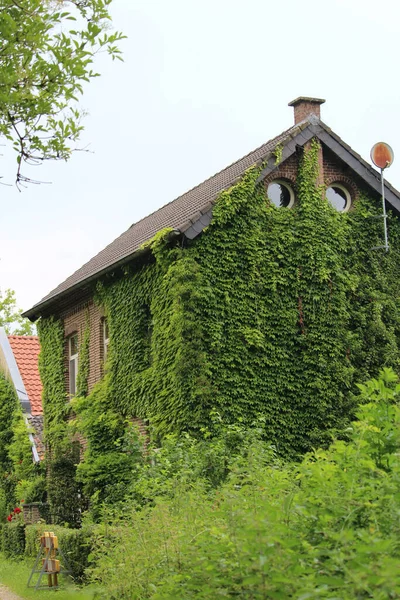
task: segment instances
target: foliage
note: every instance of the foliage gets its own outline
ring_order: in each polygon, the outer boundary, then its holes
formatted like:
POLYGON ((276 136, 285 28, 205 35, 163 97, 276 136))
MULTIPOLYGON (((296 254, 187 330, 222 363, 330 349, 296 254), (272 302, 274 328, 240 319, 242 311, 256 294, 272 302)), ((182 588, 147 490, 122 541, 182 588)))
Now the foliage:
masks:
POLYGON ((12 384, 0 374, 0 520, 5 519, 8 513, 23 499, 29 501, 43 500, 45 495, 43 488, 43 465, 33 463, 32 449, 29 437, 29 428, 24 418, 12 384), (26 495, 29 491, 28 499, 26 495))
POLYGON ((90 328, 89 323, 87 320, 83 334, 83 338, 79 350, 78 368, 77 381, 77 396, 86 396, 88 392, 88 380, 90 364, 89 361, 90 328))
MULTIPOLYGON (((84 527, 80 529, 70 529, 51 524, 51 530, 58 538, 59 545, 70 567, 73 578, 78 581, 82 581, 84 577, 84 572, 89 564, 89 557, 92 545, 93 528, 89 527, 84 527)), ((25 556, 32 559, 36 557, 39 550, 39 540, 44 531, 48 531, 50 526, 47 524, 44 523, 40 524, 26 526, 26 531, 25 556)))
POLYGON ((368 384, 362 390, 365 402, 358 411, 359 420, 353 424, 350 441, 335 440, 327 450, 316 450, 306 455, 300 464, 277 464, 271 457, 270 448, 262 453, 263 443, 257 440, 249 444, 245 456, 239 454, 230 464, 228 481, 212 493, 201 477, 189 484, 186 476, 180 470, 175 476, 171 473, 171 493, 155 498, 155 504, 139 511, 134 507, 111 521, 112 529, 97 538, 92 576, 104 586, 107 600, 141 599, 165 600, 172 599, 244 597, 256 600, 282 599, 337 598, 351 600, 396 598, 400 595, 399 558, 399 535, 400 413, 400 386, 392 371, 386 370, 379 379, 368 384))
POLYGON ((25 548, 25 525, 19 521, 15 523, 8 523, 2 527, 1 531, 2 539, 1 547, 6 558, 8 558, 23 555, 25 548))
POLYGON ((18 413, 18 401, 12 385, 4 376, 0 374, 0 478, 1 476, 0 493, 1 500, 0 507, 0 519, 4 521, 8 513, 13 507, 17 499, 15 491, 17 481, 13 473, 13 461, 9 453, 10 446, 13 442, 14 436, 13 427, 15 418, 18 413))
POLYGON ((106 28, 111 19, 108 10, 111 0, 25 0, 21 3, 14 0, 0 0, 0 48, 1 52, 0 75, 0 135, 10 141, 17 154, 17 182, 29 181, 21 172, 21 166, 25 162, 36 164, 48 159, 68 159, 82 130, 81 119, 83 112, 76 105, 78 96, 83 93, 83 84, 98 75, 92 68, 95 54, 100 51, 108 51, 112 58, 121 58, 116 44, 123 37, 118 33, 109 33, 106 28))
POLYGON ((126 493, 127 485, 134 479, 143 456, 140 437, 134 426, 118 412, 110 408, 107 403, 107 388, 109 380, 107 376, 95 388, 89 398, 78 398, 74 400, 73 406, 78 415, 75 421, 71 425, 79 430, 84 437, 87 445, 82 462, 77 467, 77 480, 82 483, 84 492, 91 502, 91 511, 96 517, 103 503, 116 504, 124 500, 126 493))
POLYGON ((52 516, 55 523, 67 523, 73 526, 79 525, 81 512, 80 489, 75 479, 76 465, 79 461, 79 444, 73 442, 68 434, 68 426, 67 419, 70 412, 70 406, 67 400, 64 377, 64 331, 61 322, 52 318, 39 321, 38 327, 41 343, 41 352, 39 358, 39 368, 43 386, 43 397, 45 436, 49 449, 46 459, 48 470, 48 499, 52 516))
POLYGON ((35 327, 29 320, 22 317, 22 310, 18 309, 15 294, 11 289, 7 289, 2 293, 0 289, 0 326, 4 328, 7 335, 13 334, 14 335, 35 335, 35 327))
MULTIPOLYGON (((136 263, 103 278, 97 287, 96 301, 105 308, 110 335, 105 378, 82 400, 76 401, 76 429, 89 441, 83 465, 79 466, 79 479, 96 505, 111 498, 110 483, 113 479, 120 501, 129 478, 135 481, 138 473, 132 455, 125 451, 125 427, 134 416, 148 420, 157 443, 168 435, 185 432, 200 439, 210 423, 210 414, 216 410, 224 424, 249 426, 262 419, 265 439, 273 443, 279 456, 297 459, 313 448, 328 446, 334 433, 343 438, 356 409, 358 391, 355 382, 375 377, 383 366, 399 369, 400 309, 400 222, 390 214, 391 250, 387 254, 371 249, 381 243, 380 201, 361 188, 352 211, 341 215, 326 201, 323 187, 318 187, 318 143, 315 139, 301 156, 296 194, 298 200, 291 211, 276 207, 268 201, 264 184, 257 182, 261 168, 251 168, 237 183, 221 194, 213 208, 213 221, 200 236, 186 245, 166 229, 146 245, 152 251, 136 263)), ((62 383, 63 361, 61 323, 54 338, 54 353, 46 345, 42 351, 59 375, 59 388, 48 406, 49 435, 60 429, 65 440, 65 391, 62 383)), ((52 319, 42 319, 44 329, 52 319)))

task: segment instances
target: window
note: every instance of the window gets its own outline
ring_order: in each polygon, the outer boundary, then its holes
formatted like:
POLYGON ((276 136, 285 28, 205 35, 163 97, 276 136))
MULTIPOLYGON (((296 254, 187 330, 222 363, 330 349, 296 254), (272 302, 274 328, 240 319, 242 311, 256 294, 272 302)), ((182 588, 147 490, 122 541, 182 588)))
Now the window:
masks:
POLYGON ((109 330, 108 323, 106 318, 104 318, 103 321, 102 325, 103 341, 103 353, 104 363, 106 360, 108 351, 109 339, 109 330))
POLYGON ((292 188, 286 181, 278 180, 274 180, 268 185, 267 192, 268 197, 271 202, 277 207, 291 208, 295 201, 295 196, 294 192, 292 188))
POLYGON ((330 203, 337 211, 342 212, 347 212, 351 206, 351 197, 349 191, 341 184, 337 183, 333 183, 326 191, 326 197, 330 203))
POLYGON ((78 335, 74 333, 68 340, 69 369, 69 392, 71 396, 76 396, 76 388, 78 368, 78 335))

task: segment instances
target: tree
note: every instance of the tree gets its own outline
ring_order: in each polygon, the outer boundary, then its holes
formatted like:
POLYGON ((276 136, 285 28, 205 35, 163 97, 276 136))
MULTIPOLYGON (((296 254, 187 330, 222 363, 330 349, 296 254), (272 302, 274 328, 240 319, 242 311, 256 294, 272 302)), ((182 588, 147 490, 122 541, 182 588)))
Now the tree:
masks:
POLYGON ((50 159, 68 160, 83 128, 81 122, 83 112, 78 105, 78 96, 83 93, 83 84, 98 76, 92 68, 95 54, 101 51, 107 51, 113 59, 121 57, 117 44, 124 36, 117 32, 107 32, 111 20, 108 8, 113 0, 0 0, 0 136, 9 141, 17 155, 17 184, 32 181, 21 173, 23 163, 38 164, 50 159))
POLYGON ((22 335, 33 335, 35 332, 35 328, 29 320, 24 318, 21 316, 22 310, 18 309, 14 290, 6 289, 3 295, 0 289, 0 327, 4 327, 7 334, 22 335))

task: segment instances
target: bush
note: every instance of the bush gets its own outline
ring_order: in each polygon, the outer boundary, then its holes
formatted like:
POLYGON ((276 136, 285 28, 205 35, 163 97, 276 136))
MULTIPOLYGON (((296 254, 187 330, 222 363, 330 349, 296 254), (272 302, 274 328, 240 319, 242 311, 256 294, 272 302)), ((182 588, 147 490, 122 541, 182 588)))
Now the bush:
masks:
POLYGON ((22 523, 7 523, 2 526, 1 533, 2 542, 1 543, 2 550, 6 558, 21 556, 24 554, 25 546, 25 525, 22 523))
POLYGON ((400 557, 400 406, 400 387, 393 372, 385 369, 380 378, 360 387, 364 404, 358 411, 359 421, 353 424, 349 442, 334 441, 329 449, 310 452, 300 464, 280 465, 266 461, 260 442, 249 445, 246 456, 239 455, 230 465, 228 479, 216 490, 211 489, 205 480, 190 481, 171 475, 170 493, 154 497, 154 503, 139 511, 132 508, 113 520, 113 536, 97 536, 92 577, 104 586, 106 600, 172 600, 176 598, 203 600, 222 598, 249 598, 253 600, 338 598, 342 600, 387 599, 400 597, 400 576, 398 568, 400 557))
POLYGON ((89 564, 89 554, 91 553, 93 532, 91 527, 85 527, 81 529, 70 529, 55 525, 43 524, 26 526, 26 535, 25 556, 32 558, 36 557, 40 547, 39 543, 41 535, 46 531, 52 531, 58 538, 59 546, 71 570, 71 574, 75 580, 80 581, 84 579, 84 572, 89 564))

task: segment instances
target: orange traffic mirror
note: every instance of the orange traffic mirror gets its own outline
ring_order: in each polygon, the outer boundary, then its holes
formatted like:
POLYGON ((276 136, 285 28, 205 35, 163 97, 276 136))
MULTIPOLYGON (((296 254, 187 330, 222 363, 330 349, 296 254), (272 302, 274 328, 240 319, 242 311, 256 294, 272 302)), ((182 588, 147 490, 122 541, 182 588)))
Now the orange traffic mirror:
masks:
POLYGON ((380 142, 375 144, 371 150, 371 159, 375 166, 376 166, 383 170, 384 169, 391 166, 393 162, 394 158, 394 154, 392 148, 387 144, 383 142, 380 142))

